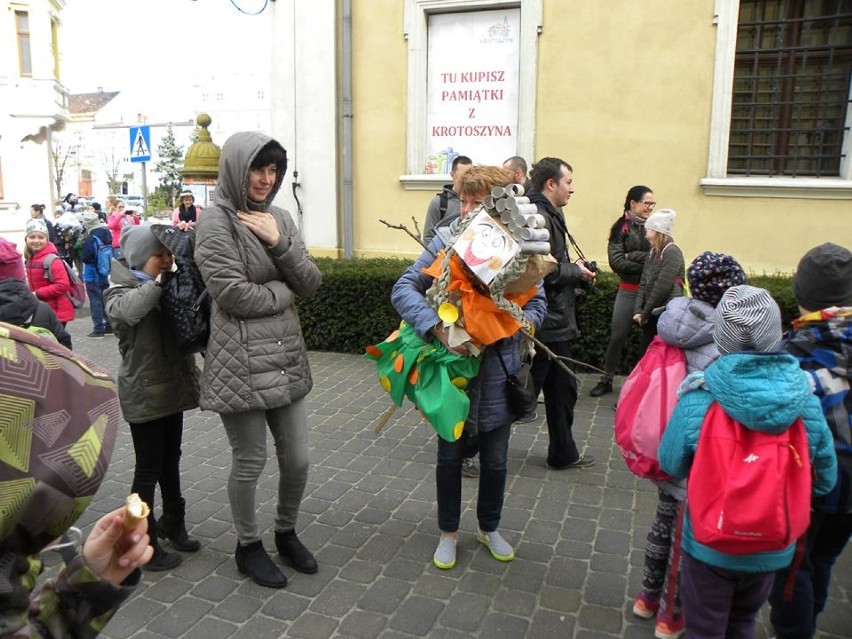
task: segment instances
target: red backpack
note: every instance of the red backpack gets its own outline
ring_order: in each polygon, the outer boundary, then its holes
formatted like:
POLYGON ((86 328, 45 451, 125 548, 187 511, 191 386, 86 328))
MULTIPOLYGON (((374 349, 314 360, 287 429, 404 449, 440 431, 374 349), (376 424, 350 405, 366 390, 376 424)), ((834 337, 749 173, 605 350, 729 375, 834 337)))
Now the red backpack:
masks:
POLYGON ((694 538, 700 543, 720 552, 736 555, 783 550, 791 545, 805 533, 809 525, 812 474, 806 430, 800 416, 785 432, 773 434, 751 430, 734 420, 714 401, 709 407, 702 424, 695 457, 688 479, 687 500, 694 538))
POLYGON ((686 360, 682 349, 668 344, 656 335, 645 353, 623 384, 620 393, 615 416, 615 440, 629 469, 639 477, 662 480, 671 478, 659 467, 658 454, 659 445, 669 419, 677 403, 677 388, 686 376, 686 360))

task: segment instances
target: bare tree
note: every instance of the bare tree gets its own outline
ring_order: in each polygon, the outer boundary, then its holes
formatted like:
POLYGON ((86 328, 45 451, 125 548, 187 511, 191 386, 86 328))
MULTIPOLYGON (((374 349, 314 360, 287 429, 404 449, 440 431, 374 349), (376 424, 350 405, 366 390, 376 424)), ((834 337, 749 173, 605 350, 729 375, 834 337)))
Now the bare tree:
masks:
POLYGON ((55 184, 57 198, 62 198, 62 186, 67 162, 73 151, 73 147, 61 144, 59 141, 51 137, 49 150, 51 162, 53 165, 53 177, 55 184))
POLYGON ((115 150, 111 148, 107 148, 101 155, 101 164, 106 176, 109 192, 111 194, 116 194, 121 192, 123 180, 118 176, 122 165, 122 158, 117 156, 115 150))

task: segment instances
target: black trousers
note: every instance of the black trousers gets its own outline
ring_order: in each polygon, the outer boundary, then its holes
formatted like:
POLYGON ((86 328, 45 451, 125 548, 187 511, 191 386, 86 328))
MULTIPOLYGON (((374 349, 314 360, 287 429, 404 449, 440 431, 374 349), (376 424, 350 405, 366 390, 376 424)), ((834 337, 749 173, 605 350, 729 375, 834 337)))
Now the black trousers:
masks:
MULTIPOLYGON (((536 396, 539 392, 544 391, 545 407, 549 439, 547 464, 556 467, 576 462, 580 455, 572 435, 572 429, 574 418, 574 409, 577 399, 577 388, 576 379, 564 370, 539 349, 536 353, 532 363, 531 370, 536 396)), ((571 357, 570 341, 546 342, 547 347, 559 356, 571 357)))
MULTIPOLYGON (((136 458, 132 488, 149 507, 151 512, 148 519, 149 531, 156 531, 156 521, 154 517, 155 489, 159 483, 164 510, 179 504, 182 498, 180 484, 180 464, 183 422, 183 413, 179 412, 156 420, 139 424, 130 424, 131 432, 136 458)), ((149 533, 153 540, 154 535, 149 533)))

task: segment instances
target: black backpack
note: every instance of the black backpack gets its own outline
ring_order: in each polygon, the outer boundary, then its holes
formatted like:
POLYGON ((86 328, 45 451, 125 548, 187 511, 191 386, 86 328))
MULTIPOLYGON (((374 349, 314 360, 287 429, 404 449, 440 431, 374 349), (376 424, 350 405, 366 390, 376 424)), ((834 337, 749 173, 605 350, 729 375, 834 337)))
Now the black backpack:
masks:
POLYGON ((194 228, 183 231, 172 226, 154 225, 151 230, 160 241, 174 256, 177 269, 163 276, 161 284, 162 292, 160 303, 164 318, 174 334, 180 351, 185 354, 190 354, 205 351, 210 333, 210 300, 200 272, 194 259, 195 235, 194 228))

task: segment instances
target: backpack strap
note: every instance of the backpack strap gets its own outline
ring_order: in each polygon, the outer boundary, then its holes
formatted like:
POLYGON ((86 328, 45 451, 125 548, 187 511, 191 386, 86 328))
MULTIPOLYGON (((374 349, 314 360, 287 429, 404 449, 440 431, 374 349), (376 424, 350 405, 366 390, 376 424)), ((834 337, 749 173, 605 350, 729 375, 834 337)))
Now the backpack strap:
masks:
POLYGON ((49 282, 54 283, 54 278, 52 273, 51 266, 53 262, 57 257, 55 254, 49 254, 43 259, 42 264, 45 271, 45 274, 49 282))
POLYGON ((439 193, 439 203, 440 219, 444 219, 446 215, 448 207, 448 195, 445 189, 439 193))

